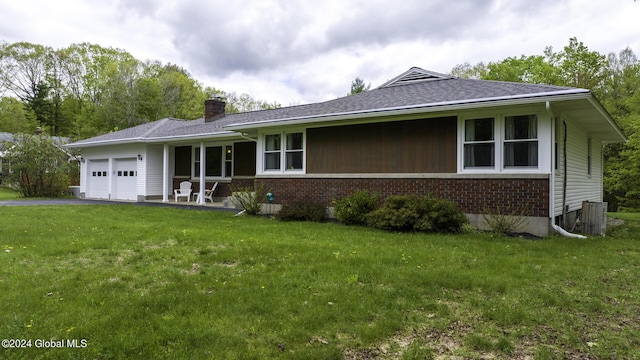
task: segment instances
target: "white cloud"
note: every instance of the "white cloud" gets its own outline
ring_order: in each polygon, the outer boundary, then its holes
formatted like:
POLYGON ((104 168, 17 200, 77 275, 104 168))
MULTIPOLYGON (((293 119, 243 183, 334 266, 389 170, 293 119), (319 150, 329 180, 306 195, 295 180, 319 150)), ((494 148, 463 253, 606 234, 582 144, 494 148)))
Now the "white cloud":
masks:
POLYGON ((0 40, 11 42, 25 41, 60 48, 76 43, 85 42, 124 49, 139 59, 174 63, 185 68, 199 81, 222 90, 249 94, 256 98, 285 105, 326 100, 345 95, 356 76, 375 87, 414 66, 447 73, 457 64, 498 61, 510 56, 542 54, 546 45, 558 50, 568 44, 570 37, 576 37, 592 50, 605 54, 621 51, 628 46, 640 55, 640 29, 636 20, 640 15, 640 3, 632 0, 544 0, 536 1, 520 0, 398 1, 376 0, 275 1, 255 0, 227 1, 169 0, 160 2, 149 0, 61 0, 54 2, 24 0, 0 3, 0 40))

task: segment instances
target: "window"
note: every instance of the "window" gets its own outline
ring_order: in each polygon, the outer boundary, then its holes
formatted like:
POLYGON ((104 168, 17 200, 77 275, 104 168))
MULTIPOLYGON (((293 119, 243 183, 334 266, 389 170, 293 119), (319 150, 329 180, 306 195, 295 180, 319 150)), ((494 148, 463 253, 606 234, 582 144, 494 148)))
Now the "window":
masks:
POLYGON ((231 146, 226 146, 225 149, 225 177, 231 177, 232 175, 233 159, 233 147, 231 146))
POLYGON ((470 119, 465 121, 464 160, 464 168, 485 167, 494 167, 495 163, 495 152, 494 129, 494 118, 484 118, 480 119, 470 119))
MULTIPOLYGON (((212 147, 205 147, 205 157, 206 161, 205 166, 205 177, 222 177, 222 160, 223 162, 222 153, 222 146, 216 146, 212 147)), ((200 166, 201 162, 200 155, 200 148, 195 146, 194 153, 194 177, 200 177, 200 166)))
POLYGON ((264 164, 264 170, 280 170, 280 161, 281 139, 281 134, 276 134, 274 135, 266 135, 265 138, 264 164))
POLYGON ((522 116, 509 116, 505 117, 504 157, 504 167, 538 167, 537 115, 524 115, 522 116))
POLYGON ((291 132, 293 133, 273 134, 268 134, 264 136, 264 160, 263 169, 266 171, 301 171, 304 167, 304 134, 301 132, 291 132), (284 168, 281 166, 284 162, 284 168))
MULTIPOLYGON (((517 115, 471 118, 473 119, 462 119, 460 124, 461 128, 462 155, 461 164, 462 170, 473 170, 496 171, 520 169, 540 169, 539 126, 538 116, 534 114, 517 115)), ((543 169, 548 164, 543 164, 543 169)), ((548 154, 544 150, 542 154, 548 154)), ((557 147, 555 152, 557 156, 557 147)))
POLYGON ((303 166, 303 133, 290 133, 286 135, 286 170, 302 170, 303 166))

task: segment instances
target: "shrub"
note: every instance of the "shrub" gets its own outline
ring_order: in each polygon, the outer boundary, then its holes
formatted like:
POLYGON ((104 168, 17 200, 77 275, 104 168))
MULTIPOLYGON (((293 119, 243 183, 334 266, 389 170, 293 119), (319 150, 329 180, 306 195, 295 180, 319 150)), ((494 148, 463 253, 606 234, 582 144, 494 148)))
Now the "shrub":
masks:
POLYGON ((447 232, 460 232, 468 221, 466 217, 457 207, 453 202, 444 199, 432 198, 426 198, 427 206, 427 212, 423 216, 417 225, 417 230, 422 231, 447 232), (421 227, 426 226, 425 229, 421 227))
POLYGON ((67 194, 69 183, 69 175, 70 168, 69 163, 70 155, 65 151, 56 145, 50 137, 42 135, 18 135, 13 145, 6 150, 4 161, 12 169, 8 177, 8 182, 16 185, 19 192, 25 197, 61 197, 67 194))
POLYGON ((334 214, 337 220, 347 225, 366 225, 366 215, 375 210, 378 206, 378 196, 366 190, 360 190, 351 194, 336 202, 334 214))
POLYGON ((428 197, 409 196, 394 196, 387 198, 385 202, 381 208, 372 212, 367 215, 367 224, 372 227, 385 230, 397 231, 444 232, 459 232, 468 221, 465 215, 457 209, 455 204, 447 200, 428 197))
POLYGON ((382 207, 370 213, 366 216, 368 225, 378 229, 396 231, 410 231, 414 229, 414 226, 420 217, 420 211, 418 210, 419 200, 416 196, 392 196, 387 198, 382 207))
POLYGON ((529 221, 526 215, 529 211, 529 204, 524 204, 511 211, 507 211, 503 208, 499 208, 493 215, 488 209, 483 210, 483 214, 482 217, 485 224, 492 232, 499 234, 508 235, 513 234, 519 231, 528 224, 529 221))
POLYGON ((280 211, 276 214, 276 218, 282 221, 305 221, 324 222, 327 218, 327 213, 326 208, 323 204, 316 202, 310 202, 299 200, 283 205, 280 211))
POLYGON ((262 205, 266 195, 263 184, 255 182, 253 186, 249 186, 235 185, 231 184, 230 188, 232 192, 232 196, 231 200, 236 208, 244 210, 247 215, 256 215, 260 213, 262 209, 262 205))

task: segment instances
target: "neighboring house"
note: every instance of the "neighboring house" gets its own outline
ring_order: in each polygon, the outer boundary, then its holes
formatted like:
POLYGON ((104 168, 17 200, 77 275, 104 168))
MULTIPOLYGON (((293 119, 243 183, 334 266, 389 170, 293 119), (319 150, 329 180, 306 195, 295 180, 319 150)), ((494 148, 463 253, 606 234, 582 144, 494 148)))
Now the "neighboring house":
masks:
POLYGON ((321 202, 327 205, 359 189, 368 189, 385 197, 398 194, 431 195, 452 200, 474 223, 480 223, 482 213, 512 212, 525 206, 529 222, 527 232, 543 235, 549 232, 551 222, 557 222, 566 213, 579 211, 583 201, 603 201, 603 144, 626 141, 624 135, 607 112, 588 90, 546 85, 462 79, 417 68, 412 68, 377 88, 354 95, 319 103, 268 110, 224 115, 224 102, 213 99, 206 101, 204 118, 190 121, 165 119, 73 143, 66 146, 82 151, 80 193, 87 198, 144 200, 157 199, 168 201, 181 180, 194 181, 194 191, 201 191, 217 180, 220 184, 215 196, 230 196, 228 184, 258 181, 275 194, 275 203, 283 204, 299 198, 321 202))
POLYGON ((8 174, 9 169, 7 165, 3 165, 3 161, 7 148, 7 144, 13 142, 13 135, 10 133, 0 132, 0 184, 2 184, 3 178, 5 178, 8 174))
MULTIPOLYGON (((16 135, 10 133, 4 132, 0 132, 0 185, 4 177, 5 179, 9 174, 10 169, 10 165, 3 161, 6 153, 10 150, 12 146, 11 144, 15 142, 16 135)), ((76 157, 67 150, 64 146, 70 142, 70 139, 66 137, 61 137, 53 136, 51 138, 59 149, 63 152, 69 157, 69 161, 77 161, 76 157)), ((36 129, 36 134, 40 134, 40 130, 36 129)))

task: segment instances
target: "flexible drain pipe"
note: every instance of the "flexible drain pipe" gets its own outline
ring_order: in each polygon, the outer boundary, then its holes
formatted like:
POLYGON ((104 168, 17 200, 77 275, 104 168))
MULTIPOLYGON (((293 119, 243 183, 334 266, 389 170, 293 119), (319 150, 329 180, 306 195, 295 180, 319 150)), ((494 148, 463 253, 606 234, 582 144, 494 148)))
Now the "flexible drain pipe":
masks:
POLYGON ((553 229, 557 231, 560 235, 567 237, 571 237, 575 238, 586 239, 587 237, 583 235, 577 234, 572 233, 568 232, 559 226, 554 224, 553 221, 553 219, 551 219, 551 225, 553 229))

